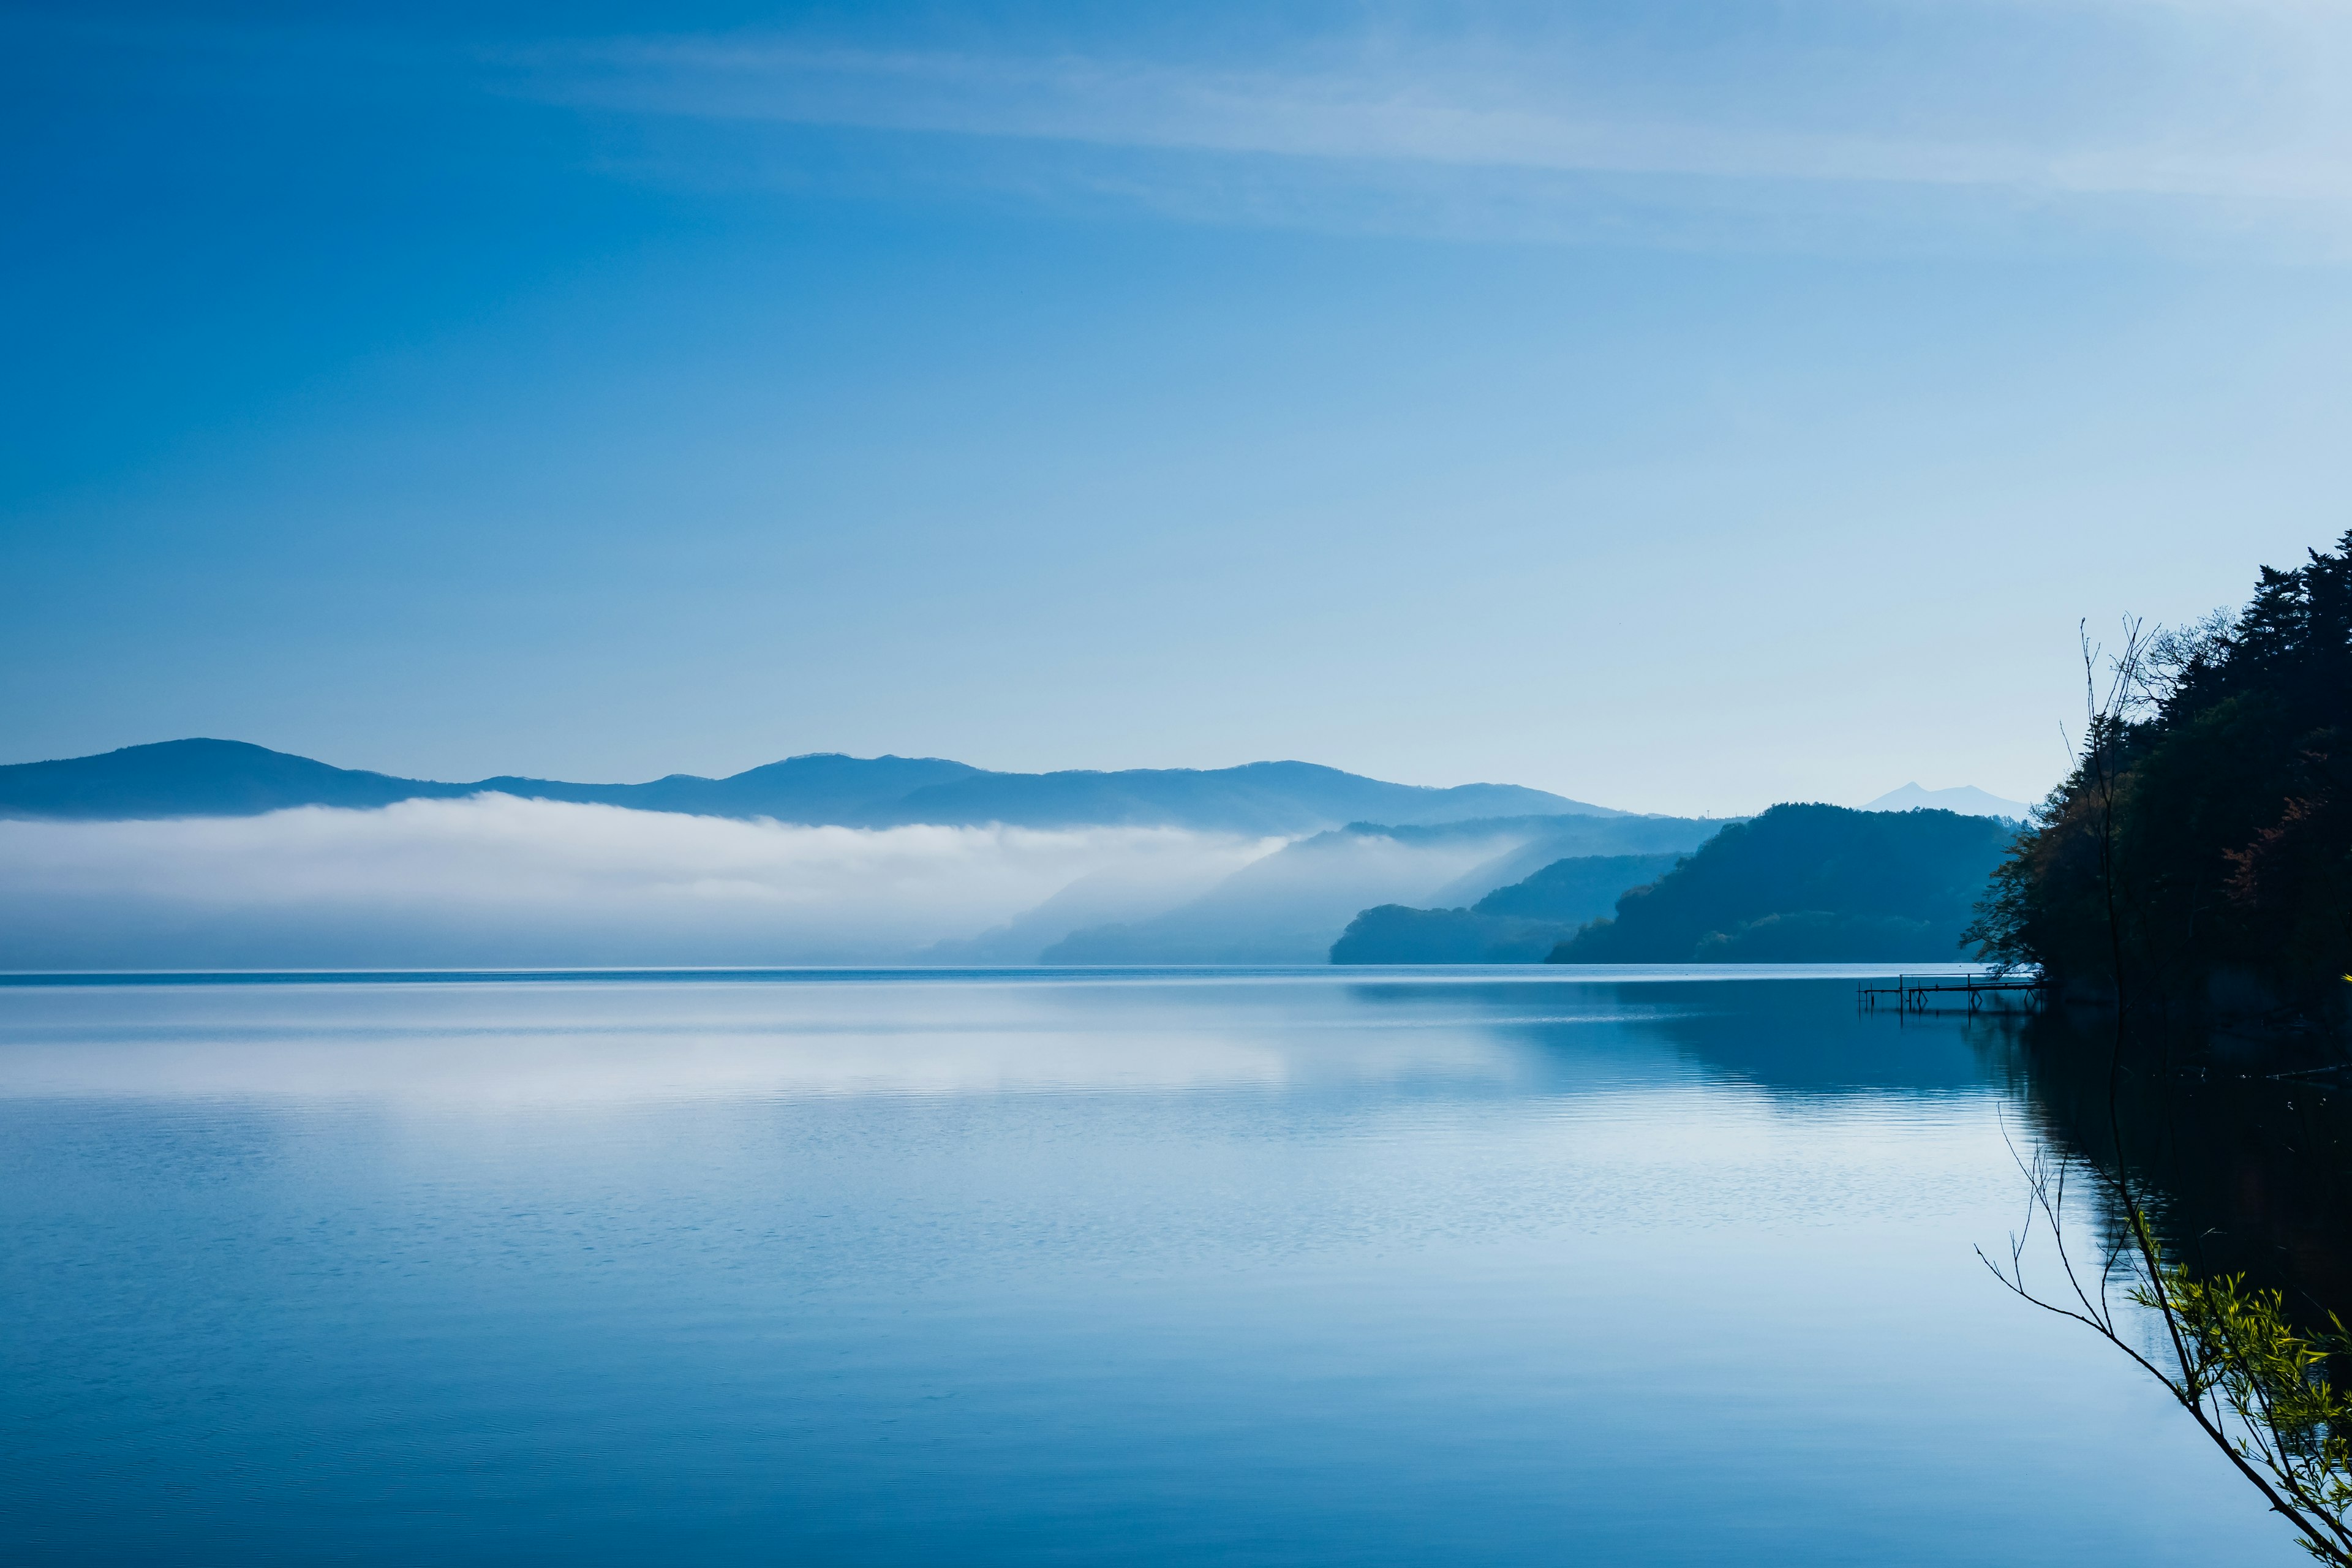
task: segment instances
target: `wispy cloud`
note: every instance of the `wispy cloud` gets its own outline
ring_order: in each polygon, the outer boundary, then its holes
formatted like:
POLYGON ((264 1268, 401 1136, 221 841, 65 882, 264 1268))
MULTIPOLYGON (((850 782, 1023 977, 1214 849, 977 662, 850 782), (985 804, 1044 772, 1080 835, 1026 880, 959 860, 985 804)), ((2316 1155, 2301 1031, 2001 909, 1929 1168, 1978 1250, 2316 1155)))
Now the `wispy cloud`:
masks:
POLYGON ((874 830, 782 826, 486 795, 456 801, 411 801, 372 812, 310 807, 248 818, 130 822, 0 822, 0 967, 382 964, 768 963, 899 961, 928 942, 971 935, 1033 907, 1084 877, 1184 888, 1266 853, 1272 843, 1161 829, 1102 828, 1068 831, 924 826, 874 830))
POLYGON ((1787 8, 1770 28, 1734 9, 1717 33, 1689 18, 1684 30, 1474 37, 1408 33, 1309 42, 1279 59, 1235 63, 1061 52, 845 48, 751 37, 635 38, 539 49, 505 58, 530 91, 581 108, 714 122, 844 128, 1150 153, 1286 161, 1359 183, 1456 175, 1592 176, 1678 182, 1704 189, 1766 184, 1995 195, 2031 203, 2108 198, 2268 209, 2333 226, 2352 205, 2352 112, 2336 89, 2352 57, 2352 12, 2321 5, 1839 5, 1787 8))
POLYGON ((1180 71, 1082 60, 1007 61, 931 56, 893 56, 672 42, 607 48, 585 57, 606 68, 569 87, 574 100, 654 113, 1082 142, 1097 145, 1585 173, 2018 187, 2034 191, 2338 199, 2352 192, 2352 174, 2323 149, 2209 147, 2154 142, 2036 145, 1998 140, 1649 121, 1465 92, 1460 83, 1180 71))

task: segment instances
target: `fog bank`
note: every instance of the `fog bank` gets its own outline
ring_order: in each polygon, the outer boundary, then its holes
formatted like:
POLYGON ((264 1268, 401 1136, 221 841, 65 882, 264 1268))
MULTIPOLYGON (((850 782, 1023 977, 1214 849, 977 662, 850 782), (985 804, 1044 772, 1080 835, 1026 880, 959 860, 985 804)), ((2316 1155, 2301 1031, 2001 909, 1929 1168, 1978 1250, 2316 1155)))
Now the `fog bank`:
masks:
POLYGON ((253 817, 108 822, 0 821, 0 968, 239 967, 874 963, 904 962, 929 944, 969 938, 1032 910, 1083 879, 1149 903, 1154 888, 1192 889, 1276 849, 1281 842, 1164 828, 809 827, 481 795, 459 800, 414 800, 368 811, 310 806, 253 817))

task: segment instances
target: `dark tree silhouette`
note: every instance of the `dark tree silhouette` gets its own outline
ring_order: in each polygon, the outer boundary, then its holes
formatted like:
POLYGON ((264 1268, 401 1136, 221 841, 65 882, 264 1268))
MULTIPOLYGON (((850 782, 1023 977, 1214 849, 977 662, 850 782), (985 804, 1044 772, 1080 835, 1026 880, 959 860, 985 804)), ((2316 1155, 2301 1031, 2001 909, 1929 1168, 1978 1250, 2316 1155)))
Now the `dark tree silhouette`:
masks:
POLYGON ((2250 1288, 2242 1274, 2201 1276, 2166 1254, 2126 1146, 2122 1106, 2127 1071, 2149 1075, 2159 1096, 2169 1092, 2173 1068, 2129 947, 2146 937, 2141 889, 2127 882, 2124 844, 2135 704, 2143 701, 2152 643, 2133 624, 2100 691, 2098 650, 2084 640, 2087 719, 2082 752, 2065 787, 2066 852, 2089 868, 2090 885, 2074 895, 2097 911, 2097 931, 2106 942, 2105 977, 2112 1020, 2105 1103, 2111 1163, 2105 1166, 2044 1153, 2022 1162, 2029 1194, 2026 1224, 2011 1237, 2005 1258, 1984 1260, 2004 1286, 2027 1302, 2091 1329, 2163 1385, 2204 1435, 2320 1561, 2352 1568, 2352 1401, 2330 1379, 2330 1363, 2352 1353, 2352 1338, 2332 1316, 2324 1331, 2305 1331, 2290 1318, 2282 1291, 2250 1288), (2067 1186, 2078 1172, 2096 1184, 2107 1223, 2095 1269, 2078 1262, 2066 1233, 2067 1186), (2044 1293, 2029 1280, 2027 1258, 2037 1229, 2044 1231, 2063 1288, 2044 1293), (2158 1343, 2144 1352, 2124 1305, 2153 1314, 2158 1343))
POLYGON ((2240 612, 2144 639, 2133 633, 2110 700, 2094 704, 2077 762, 2002 866, 1969 933, 1983 957, 2034 965, 2078 996, 2109 995, 2128 980, 2152 1016, 2190 1021, 2220 1010, 2323 1031, 2343 1027, 2352 961, 2352 531, 2330 552, 2313 552, 2302 567, 2263 571, 2253 599, 2240 612))

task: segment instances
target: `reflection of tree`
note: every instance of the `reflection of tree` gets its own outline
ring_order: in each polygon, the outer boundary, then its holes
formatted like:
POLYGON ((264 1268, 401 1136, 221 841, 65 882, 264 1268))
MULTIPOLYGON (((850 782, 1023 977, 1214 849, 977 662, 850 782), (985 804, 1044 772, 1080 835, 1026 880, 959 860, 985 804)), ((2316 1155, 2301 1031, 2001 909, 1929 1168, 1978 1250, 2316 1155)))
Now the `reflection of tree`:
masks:
MULTIPOLYGON (((2152 1059, 2116 1079, 2110 1117, 2110 1072, 2095 1015, 2088 1021, 2054 1012, 2005 1027, 2002 1049, 2043 1146, 2110 1181, 2119 1175, 2140 1194, 2166 1249, 2183 1265, 2209 1275, 2237 1273, 2285 1293, 2289 1310, 2315 1327, 2333 1310, 2352 1314, 2352 1097, 2328 1084, 2188 1068, 2186 1092, 2177 1092, 2152 1059), (2117 1168, 2116 1131, 2129 1166, 2117 1168)), ((2119 1212, 2103 1216, 2111 1226, 2123 1224, 2119 1212)))
MULTIPOLYGON (((2030 1195, 2026 1226, 2011 1238, 2006 1258, 1986 1261, 2003 1284, 2022 1299, 2093 1330, 2163 1384, 2200 1429, 2276 1511, 2294 1526, 2305 1549, 2323 1562, 2352 1566, 2352 1402, 2330 1370, 2352 1362, 2352 1340, 2335 1313, 2305 1293, 2291 1309, 2286 1289, 2250 1282, 2247 1273, 2179 1262, 2180 1250, 2203 1253, 2222 1233, 2191 1230, 2184 1248, 2158 1232, 2158 1193, 2136 1168, 2117 1121, 2111 1121, 2105 1161, 2074 1153, 2054 1140, 2026 1163, 2030 1195), (2086 1176, 2098 1194, 2103 1235, 2094 1259, 2077 1259, 2065 1229, 2067 1188, 2086 1176), (2027 1258, 2039 1226, 2055 1260, 2055 1287, 2029 1280, 2027 1258), (2156 1332, 2143 1340, 2143 1322, 2123 1313, 2126 1303, 2150 1315, 2156 1332)), ((2170 1206, 2169 1226, 2179 1229, 2180 1207, 2170 1206)))

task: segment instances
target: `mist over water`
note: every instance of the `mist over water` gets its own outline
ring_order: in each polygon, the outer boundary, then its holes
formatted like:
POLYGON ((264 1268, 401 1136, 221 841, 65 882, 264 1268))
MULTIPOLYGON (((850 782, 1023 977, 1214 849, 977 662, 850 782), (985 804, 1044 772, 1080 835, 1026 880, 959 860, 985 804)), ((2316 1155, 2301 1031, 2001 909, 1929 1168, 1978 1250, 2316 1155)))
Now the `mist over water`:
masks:
POLYGON ((411 800, 372 811, 307 807, 249 817, 99 822, 0 821, 0 968, 859 963, 906 961, 929 943, 979 935, 1081 883, 1070 922, 1157 912, 1280 847, 1281 840, 1155 827, 1024 828, 915 826, 880 829, 784 825, 484 795, 459 800, 411 800))
POLYGON ((311 805, 251 816, 115 821, 0 820, 0 969, 432 968, 1220 963, 1318 963, 1358 910, 1386 902, 1465 901, 1525 872, 1519 859, 1589 852, 1573 835, 1664 834, 1694 844, 1708 825, 1564 816, 1322 833, 1297 839, 1168 826, 806 826, 487 795, 359 809, 311 805))

